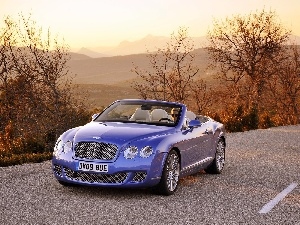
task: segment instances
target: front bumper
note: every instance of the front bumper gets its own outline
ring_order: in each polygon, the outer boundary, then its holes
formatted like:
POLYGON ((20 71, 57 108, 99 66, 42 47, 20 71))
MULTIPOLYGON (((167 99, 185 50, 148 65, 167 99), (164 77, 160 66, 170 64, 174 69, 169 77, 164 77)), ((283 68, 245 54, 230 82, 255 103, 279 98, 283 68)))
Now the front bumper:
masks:
POLYGON ((121 187, 127 188, 134 187, 148 187, 155 186, 160 180, 165 159, 167 155, 166 153, 158 153, 146 159, 143 158, 127 159, 120 157, 114 162, 105 163, 108 164, 108 173, 96 172, 92 172, 82 171, 78 170, 78 166, 79 162, 96 162, 98 161, 84 160, 78 160, 71 157, 68 159, 64 157, 60 158, 56 156, 53 156, 52 163, 52 167, 54 175, 57 180, 69 183, 92 186, 121 187))

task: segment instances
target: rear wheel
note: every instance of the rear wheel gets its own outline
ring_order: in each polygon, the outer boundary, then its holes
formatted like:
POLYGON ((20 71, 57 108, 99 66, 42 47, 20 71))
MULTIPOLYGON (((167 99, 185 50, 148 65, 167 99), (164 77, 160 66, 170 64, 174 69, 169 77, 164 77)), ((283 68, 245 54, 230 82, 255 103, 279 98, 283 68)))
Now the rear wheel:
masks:
POLYGON ((225 143, 223 139, 219 139, 218 143, 217 144, 216 150, 215 157, 213 161, 205 170, 205 172, 212 174, 220 174, 222 171, 224 167, 225 163, 225 143))
POLYGON ((161 179, 159 183, 154 189, 155 192, 159 194, 168 195, 172 195, 176 190, 178 186, 179 177, 180 169, 180 165, 178 153, 174 150, 171 150, 168 155, 165 163, 164 166, 161 179))

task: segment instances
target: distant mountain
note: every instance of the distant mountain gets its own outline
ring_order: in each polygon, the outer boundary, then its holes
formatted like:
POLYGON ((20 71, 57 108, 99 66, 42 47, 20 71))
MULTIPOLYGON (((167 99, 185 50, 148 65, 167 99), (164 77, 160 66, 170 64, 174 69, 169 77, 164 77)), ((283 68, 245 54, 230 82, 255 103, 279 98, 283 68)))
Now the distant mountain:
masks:
POLYGON ((101 53, 85 48, 81 48, 77 53, 86 55, 93 58, 106 57, 111 55, 109 55, 101 53))
MULTIPOLYGON (((147 53, 147 51, 155 51, 159 48, 164 48, 169 41, 170 43, 170 38, 162 36, 147 35, 147 36, 139 40, 131 42, 129 41, 125 41, 121 42, 118 46, 114 47, 97 47, 89 49, 85 48, 79 49, 78 53, 84 54, 93 58, 105 57, 110 56, 118 56, 136 54, 147 53)), ((195 49, 206 47, 208 45, 208 41, 206 35, 201 37, 193 37, 191 38, 194 44, 195 49)), ((291 35, 290 42, 300 45, 300 36, 291 35)))
POLYGON ((295 35, 291 35, 290 40, 291 44, 293 44, 300 45, 300 37, 295 35))
POLYGON ((84 54, 74 53, 75 52, 70 52, 71 58, 71 60, 78 60, 89 59, 92 58, 84 54))
MULTIPOLYGON (((102 57, 107 56, 116 56, 136 54, 146 53, 148 51, 155 51, 159 48, 164 48, 169 41, 170 43, 170 38, 161 36, 157 36, 147 35, 147 36, 139 40, 131 42, 129 41, 125 41, 121 42, 118 46, 109 48, 107 47, 97 47, 89 49, 85 48, 81 49, 78 53, 86 54, 87 55, 94 58, 102 57)), ((193 37, 192 39, 196 48, 200 48, 206 46, 207 41, 205 36, 201 37, 193 37)))

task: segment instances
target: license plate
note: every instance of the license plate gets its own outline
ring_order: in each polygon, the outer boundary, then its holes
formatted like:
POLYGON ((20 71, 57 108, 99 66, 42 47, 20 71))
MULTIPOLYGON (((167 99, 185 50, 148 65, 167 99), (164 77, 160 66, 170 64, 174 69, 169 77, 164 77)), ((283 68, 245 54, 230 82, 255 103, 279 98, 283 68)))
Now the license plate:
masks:
POLYGON ((107 173, 108 171, 108 166, 107 164, 91 163, 83 162, 79 162, 78 166, 78 170, 85 171, 102 172, 107 173))

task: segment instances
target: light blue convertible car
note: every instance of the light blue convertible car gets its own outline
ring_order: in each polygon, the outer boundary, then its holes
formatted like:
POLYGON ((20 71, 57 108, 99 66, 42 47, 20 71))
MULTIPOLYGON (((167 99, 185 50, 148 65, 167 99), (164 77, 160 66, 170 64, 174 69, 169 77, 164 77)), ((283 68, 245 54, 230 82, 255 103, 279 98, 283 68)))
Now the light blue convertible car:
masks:
POLYGON ((86 125, 68 130, 59 137, 54 148, 52 167, 55 177, 61 184, 66 185, 78 184, 84 185, 110 187, 139 188, 151 187, 155 192, 165 195, 172 195, 178 187, 179 178, 192 174, 204 169, 208 173, 222 173, 225 161, 225 130, 223 124, 219 123, 208 117, 197 116, 192 112, 188 111, 186 106, 180 103, 152 100, 118 100, 110 105, 102 112, 93 116, 93 120, 86 125))

